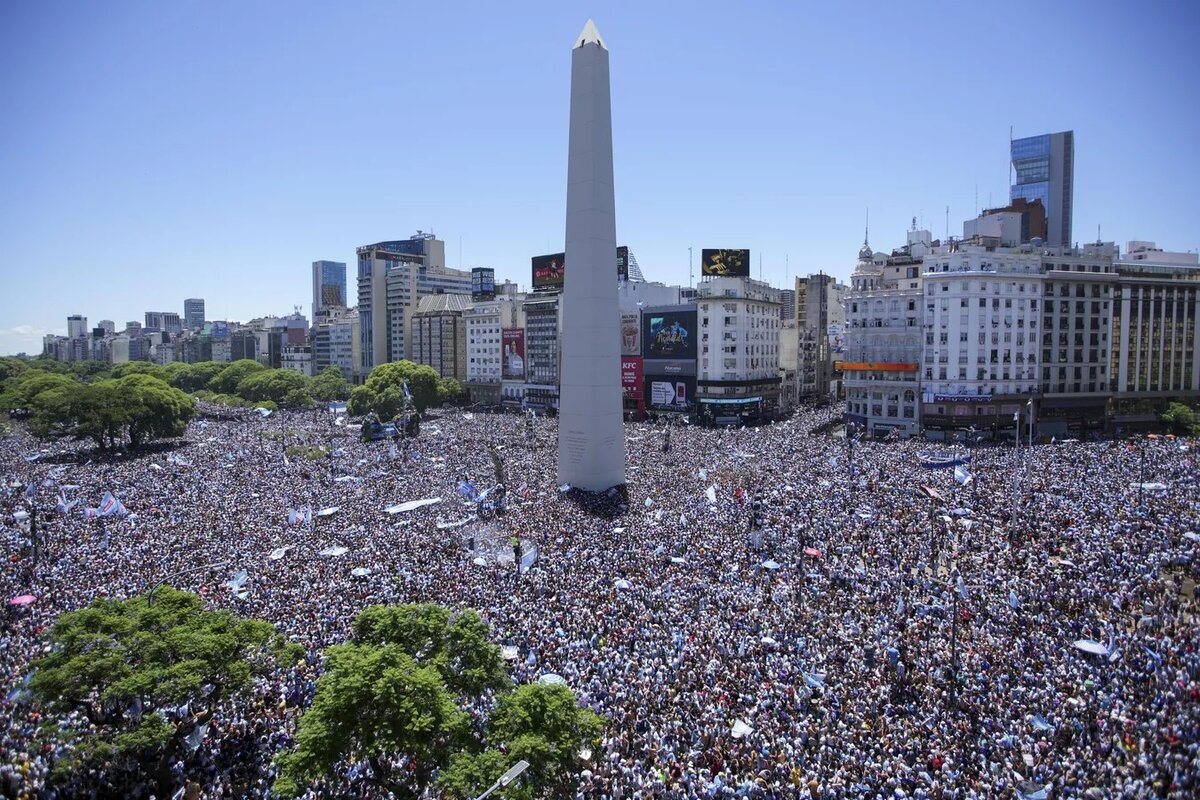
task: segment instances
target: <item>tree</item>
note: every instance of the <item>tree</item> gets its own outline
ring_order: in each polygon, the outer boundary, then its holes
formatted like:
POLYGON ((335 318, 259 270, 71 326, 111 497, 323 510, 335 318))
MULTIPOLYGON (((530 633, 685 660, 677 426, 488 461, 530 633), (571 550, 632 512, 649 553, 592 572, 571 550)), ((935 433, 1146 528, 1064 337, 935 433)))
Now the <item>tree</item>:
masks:
POLYGON ((447 766, 449 753, 462 747, 470 729, 469 717, 454 701, 458 696, 480 697, 485 691, 503 689, 508 683, 498 647, 487 641, 487 628, 475 611, 466 611, 454 617, 443 606, 411 605, 373 606, 363 610, 353 622, 354 641, 327 649, 327 672, 319 679, 313 703, 300 720, 295 749, 280 758, 281 778, 275 785, 277 793, 298 795, 304 782, 320 778, 331 779, 340 760, 351 755, 370 763, 371 782, 401 798, 418 798, 429 784, 435 769, 447 766))
POLYGON ((1172 402, 1162 417, 1162 421, 1175 433, 1181 435, 1200 435, 1200 416, 1193 409, 1182 403, 1172 402))
MULTIPOLYGON (((180 437, 185 432, 187 423, 194 416, 195 406, 194 400, 181 391, 148 374, 133 374, 111 382, 111 411, 124 421, 131 446, 135 449, 145 442, 159 438, 180 437)), ((100 382, 107 386, 110 382, 100 382)))
POLYGON ((431 367, 405 360, 381 365, 372 370, 365 383, 351 391, 349 413, 356 416, 374 412, 382 419, 391 419, 403 408, 404 400, 403 387, 406 382, 417 410, 422 411, 438 402, 438 375, 431 367))
POLYGON ((266 674, 274 663, 289 662, 303 655, 299 646, 287 644, 266 621, 242 619, 227 610, 206 610, 200 597, 163 585, 150 598, 100 599, 87 608, 64 613, 50 629, 50 651, 34 661, 30 688, 35 699, 73 737, 74 745, 59 761, 51 781, 97 768, 154 777, 160 797, 169 797, 174 786, 169 766, 181 756, 186 738, 197 729, 208 724, 220 705, 250 689, 255 675, 266 674))
POLYGON ((278 368, 280 369, 261 369, 250 374, 237 385, 237 395, 250 402, 270 400, 281 404, 289 393, 295 391, 303 391, 307 396, 309 379, 296 370, 278 368))
POLYGON ((172 386, 186 392, 192 392, 205 389, 211 380, 224 369, 226 365, 209 361, 192 364, 174 362, 163 367, 163 378, 172 386))
POLYGON ((438 397, 439 403, 459 403, 464 395, 464 393, 461 383, 457 379, 450 377, 439 379, 438 386, 438 397))
POLYGON ((207 389, 220 394, 234 394, 242 380, 254 373, 266 369, 260 363, 250 359, 241 359, 232 362, 223 368, 208 382, 207 389))
POLYGON ((334 364, 323 369, 321 373, 313 378, 310 385, 310 393, 318 400, 325 401, 346 400, 349 395, 349 386, 340 368, 334 364))
POLYGON ((123 378, 128 375, 137 374, 148 374, 165 380, 163 368, 146 361, 130 361, 113 366, 108 376, 115 379, 123 378))

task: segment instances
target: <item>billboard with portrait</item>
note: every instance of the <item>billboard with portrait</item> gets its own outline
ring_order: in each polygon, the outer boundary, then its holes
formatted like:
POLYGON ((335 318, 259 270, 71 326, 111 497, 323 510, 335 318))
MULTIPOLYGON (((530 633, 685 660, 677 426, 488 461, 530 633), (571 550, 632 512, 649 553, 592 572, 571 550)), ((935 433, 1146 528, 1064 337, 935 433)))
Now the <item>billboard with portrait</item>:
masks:
POLYGON ((622 356, 641 356, 641 342, 639 312, 633 312, 621 312, 620 319, 621 351, 622 356))
POLYGON ((696 336, 697 315, 695 310, 682 310, 678 311, 643 311, 643 354, 646 358, 667 359, 695 359, 697 351, 696 336))
POLYGON ((750 251, 746 249, 702 249, 701 268, 702 276, 717 277, 748 277, 750 273, 750 251))
POLYGON ((506 380, 524 380, 525 374, 525 330, 521 328, 506 328, 501 331, 503 357, 502 358, 502 378, 506 380))
POLYGON ((646 408, 662 411, 687 412, 694 407, 695 400, 696 380, 695 376, 652 376, 646 375, 644 379, 646 408))
POLYGON ((532 286, 534 291, 561 290, 564 284, 565 253, 548 254, 531 258, 532 268, 532 286))

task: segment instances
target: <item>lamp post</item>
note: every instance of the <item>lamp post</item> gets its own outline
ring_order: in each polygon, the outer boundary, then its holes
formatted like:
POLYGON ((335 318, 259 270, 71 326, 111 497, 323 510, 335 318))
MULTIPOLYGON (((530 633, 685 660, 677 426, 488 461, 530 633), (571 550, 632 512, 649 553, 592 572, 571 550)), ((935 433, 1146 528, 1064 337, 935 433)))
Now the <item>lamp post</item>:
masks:
POLYGON ((510 768, 490 787, 483 793, 476 798, 476 800, 483 800, 492 794, 496 789, 506 787, 514 781, 529 767, 529 763, 525 760, 520 760, 510 768))

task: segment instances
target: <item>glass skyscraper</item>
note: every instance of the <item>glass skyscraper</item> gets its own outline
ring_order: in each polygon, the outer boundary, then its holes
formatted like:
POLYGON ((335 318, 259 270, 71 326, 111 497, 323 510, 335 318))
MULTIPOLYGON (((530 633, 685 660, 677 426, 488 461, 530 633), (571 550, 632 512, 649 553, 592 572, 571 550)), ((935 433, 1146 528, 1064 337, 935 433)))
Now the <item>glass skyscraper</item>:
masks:
POLYGON ((1073 130, 1012 140, 1009 153, 1015 173, 1015 183, 1011 186, 1010 199, 1040 200, 1047 214, 1047 245, 1070 247, 1072 242, 1073 182, 1074 150, 1073 130))
POLYGON ((312 262, 313 292, 312 314, 314 318, 317 313, 326 308, 333 306, 348 307, 347 296, 346 263, 322 260, 312 262))

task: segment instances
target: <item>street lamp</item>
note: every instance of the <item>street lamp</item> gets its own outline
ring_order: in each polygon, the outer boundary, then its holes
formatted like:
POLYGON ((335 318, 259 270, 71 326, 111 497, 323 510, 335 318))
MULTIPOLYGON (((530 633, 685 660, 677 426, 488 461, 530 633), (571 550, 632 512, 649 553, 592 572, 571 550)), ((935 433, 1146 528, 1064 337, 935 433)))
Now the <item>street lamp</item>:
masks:
POLYGON ((511 767, 490 787, 475 800, 483 800, 493 793, 496 789, 506 787, 516 780, 529 766, 529 762, 523 759, 511 767))

